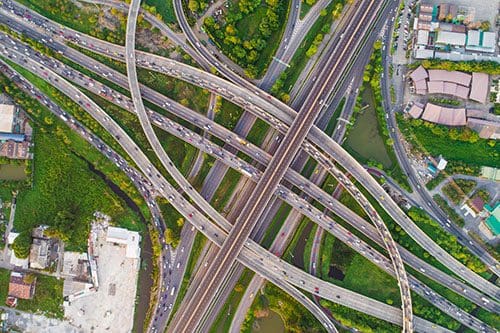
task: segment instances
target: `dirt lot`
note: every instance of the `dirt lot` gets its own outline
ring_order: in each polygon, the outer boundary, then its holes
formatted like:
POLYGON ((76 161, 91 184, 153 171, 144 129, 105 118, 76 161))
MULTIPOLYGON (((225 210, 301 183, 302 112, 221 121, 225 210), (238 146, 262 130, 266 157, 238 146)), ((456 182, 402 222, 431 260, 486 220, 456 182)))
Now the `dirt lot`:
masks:
POLYGON ((125 248, 114 245, 105 241, 106 237, 104 231, 100 231, 98 236, 97 245, 98 253, 96 253, 98 270, 99 288, 96 293, 74 300, 70 305, 65 307, 65 314, 75 327, 81 328, 85 332, 114 332, 119 333, 132 331, 133 323, 136 290, 137 284, 139 264, 139 259, 125 258, 125 248))

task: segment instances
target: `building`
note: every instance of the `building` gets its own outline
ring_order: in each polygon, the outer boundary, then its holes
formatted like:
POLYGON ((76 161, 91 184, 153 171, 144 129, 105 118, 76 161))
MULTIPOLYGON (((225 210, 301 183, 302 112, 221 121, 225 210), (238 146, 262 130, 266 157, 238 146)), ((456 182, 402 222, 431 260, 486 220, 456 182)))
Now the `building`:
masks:
POLYGON ((494 32, 483 31, 479 30, 469 30, 467 33, 467 37, 466 50, 471 51, 489 53, 494 53, 496 48, 495 42, 496 36, 494 32))
MULTIPOLYGON (((473 118, 469 116, 467 119, 467 126, 477 132, 481 138, 486 139, 500 139, 500 122, 498 122, 482 119, 477 118, 473 118)), ((468 112, 469 114, 469 109, 468 112)))
POLYGON ((417 119, 422 115, 423 111, 423 107, 420 105, 416 103, 412 105, 408 113, 409 113, 412 118, 417 119))
POLYGON ((500 181, 500 169, 484 166, 482 167, 481 168, 481 177, 491 180, 496 181, 500 181))
POLYGON ((469 86, 472 78, 472 75, 463 72, 457 71, 449 71, 437 69, 428 70, 429 81, 445 81, 450 82, 467 87, 469 86))
POLYGON ((0 104, 0 132, 7 133, 11 133, 12 131, 13 123, 14 121, 15 107, 14 105, 0 104))
POLYGON ((16 133, 0 133, 0 142, 13 141, 18 142, 22 142, 25 140, 25 136, 24 134, 16 133))
POLYGON ((32 230, 32 244, 30 249, 29 262, 29 267, 35 269, 39 269, 41 270, 49 268, 58 259, 59 241, 56 239, 47 237, 44 233, 48 226, 40 226, 32 230))
POLYGON ((126 248, 126 258, 136 259, 140 258, 140 248, 139 244, 140 240, 140 236, 138 232, 130 231, 126 229, 114 227, 108 227, 106 238, 106 242, 113 243, 119 245, 124 245, 126 248))
POLYGON ((447 46, 459 47, 460 48, 465 46, 466 42, 466 35, 467 34, 463 33, 448 31, 438 31, 437 33, 437 37, 435 41, 436 44, 439 44, 447 46))
POLYGON ((410 75, 410 77, 412 81, 415 88, 415 92, 418 94, 422 94, 423 95, 427 93, 427 85, 426 80, 428 77, 428 73, 426 69, 422 66, 419 66, 418 68, 413 71, 410 75))
POLYGON ((488 205, 484 205, 484 207, 489 215, 489 216, 485 221, 486 226, 487 226, 495 237, 499 235, 500 233, 500 202, 498 202, 493 206, 495 207, 492 207, 488 205))
POLYGON ((431 103, 427 103, 425 107, 424 111, 422 115, 422 119, 430 122, 450 126, 466 126, 466 110, 463 108, 455 109, 438 106, 431 103))
POLYGON ((470 94, 470 99, 481 103, 485 104, 488 95, 489 83, 489 78, 488 74, 482 73, 478 73, 474 72, 472 75, 472 80, 470 94))
POLYGON ((10 277, 9 284, 8 295, 6 303, 10 306, 17 306, 17 299, 32 299, 34 295, 35 291, 36 279, 32 274, 28 274, 21 272, 12 271, 10 277))
POLYGON ((448 162, 441 156, 440 155, 437 167, 437 169, 441 171, 445 169, 447 165, 448 162))

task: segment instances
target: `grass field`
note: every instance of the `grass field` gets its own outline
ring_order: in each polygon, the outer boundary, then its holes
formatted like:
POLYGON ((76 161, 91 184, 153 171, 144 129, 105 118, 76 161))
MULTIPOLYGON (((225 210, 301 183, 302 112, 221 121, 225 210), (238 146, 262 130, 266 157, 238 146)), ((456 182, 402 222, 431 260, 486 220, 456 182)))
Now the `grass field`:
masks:
POLYGON ((156 11, 161 15, 164 22, 169 24, 176 23, 177 21, 175 15, 173 4, 173 1, 159 0, 144 0, 147 5, 156 7, 156 11))

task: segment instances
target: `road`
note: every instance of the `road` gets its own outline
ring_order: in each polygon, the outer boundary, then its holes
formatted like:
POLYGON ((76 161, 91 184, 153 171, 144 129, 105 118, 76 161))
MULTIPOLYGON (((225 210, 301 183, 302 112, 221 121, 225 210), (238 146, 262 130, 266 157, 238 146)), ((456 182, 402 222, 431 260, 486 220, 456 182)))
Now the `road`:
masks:
MULTIPOLYGON (((194 69, 190 72, 187 66, 170 60, 165 62, 161 57, 146 55, 149 60, 143 63, 148 67, 153 68, 150 61, 161 64, 165 69, 157 68, 163 72, 201 86, 219 94, 259 116, 279 130, 284 131, 285 123, 289 124, 293 118, 294 111, 278 101, 274 101, 271 96, 258 93, 252 97, 244 92, 245 90, 235 85, 220 83, 225 87, 216 89, 210 86, 209 82, 203 79, 209 76, 211 85, 221 79, 194 69), (242 96, 242 99, 233 99, 235 91, 239 91, 242 96), (176 66, 174 70, 168 69, 167 67, 176 66), (272 114, 278 118, 270 117, 268 112, 272 114), (245 101, 244 97, 253 102, 245 101), (182 68, 182 74, 177 68, 182 68), (268 99, 275 104, 268 103, 268 99), (274 105, 282 105, 278 108, 274 105)), ((494 297, 498 294, 498 288, 476 275, 452 258, 447 252, 442 250, 411 221, 397 206, 393 201, 389 199, 381 204, 402 228, 424 248, 432 255, 449 267, 453 272, 494 297)), ((382 195, 384 191, 349 154, 331 140, 319 130, 313 127, 310 133, 310 139, 328 154, 341 163, 342 167, 355 171, 355 177, 376 199, 382 195)), ((82 41, 80 45, 108 55, 120 59, 120 54, 123 54, 123 48, 95 39, 84 36, 90 43, 82 41)), ((74 32, 64 36, 74 41, 79 42, 78 34, 74 32)), ((58 28, 45 28, 53 34, 59 33, 59 25, 58 28)), ((65 33, 71 29, 64 29, 65 33)), ((139 62, 141 53, 139 52, 139 62)))
POLYGON ((44 75, 42 74, 40 73, 40 75, 44 75))
MULTIPOLYGON (((336 47, 338 54, 329 58, 315 85, 317 92, 312 93, 298 113, 290 128, 257 185, 254 194, 250 197, 218 255, 210 265, 208 275, 213 278, 203 280, 188 306, 192 312, 183 312, 175 317, 169 330, 174 332, 181 331, 188 332, 196 329, 211 301, 216 290, 219 289, 232 264, 268 203, 275 188, 279 183, 300 147, 321 108, 323 94, 331 90, 342 72, 347 65, 347 61, 350 57, 345 53, 349 50, 353 55, 359 40, 364 32, 363 25, 377 17, 379 7, 367 2, 365 6, 360 6, 358 17, 359 21, 355 20, 356 24, 345 32, 348 37, 344 38, 336 47), (368 18, 368 12, 374 11, 373 17, 368 18)), ((409 286, 403 264, 393 240, 383 221, 379 218, 374 221, 382 234, 395 269, 397 279, 401 288, 403 308, 403 331, 412 332, 412 313, 409 286)))
MULTIPOLYGON (((326 199, 327 195, 323 193, 318 195, 319 194, 315 194, 315 195, 310 193, 312 197, 315 197, 322 202, 325 206, 330 205, 330 203, 325 201, 322 197, 326 199)), ((450 283, 448 283, 448 287, 452 286, 451 287, 452 289, 462 291, 461 286, 459 289, 459 286, 455 284, 457 283, 452 281, 450 286, 450 283)), ((424 266, 413 264, 413 268, 417 269, 421 268, 425 270, 429 270, 429 268, 424 266)), ((301 184, 307 180, 304 179, 298 179, 300 180, 295 180, 295 184, 301 184)), ((471 294, 471 292, 464 289, 463 292, 464 293, 466 297, 471 294)), ((354 220, 352 216, 347 215, 346 220, 348 221, 350 220, 354 220)), ((218 134, 218 136, 222 138, 226 137, 227 132, 224 134, 218 134)), ((476 303, 482 298, 479 294, 475 301, 476 303)), ((345 216, 345 213, 340 212, 336 211, 337 214, 340 214, 340 216, 345 216)), ((361 230, 365 227, 357 225, 357 229, 361 230)), ((177 129, 171 129, 171 130, 174 134, 174 136, 177 131, 178 133, 177 129)), ((102 90, 102 88, 100 88, 96 87, 96 93, 102 90)), ((60 68, 60 69, 63 73, 69 69, 60 68)), ((183 134, 183 136, 191 137, 191 134, 183 134)), ((82 83, 83 86, 88 86, 89 84, 82 83)), ((245 147, 241 147, 240 149, 245 151, 245 147)), ((75 77, 79 77, 79 75, 72 75, 75 77)), ((193 141, 198 142, 197 138, 193 141)), ((256 153, 251 153, 253 154, 249 154, 249 155, 258 154, 256 153)), ((217 148, 213 147, 214 151, 217 148)), ((326 224, 324 228, 328 227, 326 224)), ((157 122, 158 120, 159 119, 154 120, 157 122)), ((266 163, 264 160, 262 163, 266 163)), ((301 205, 303 206, 302 208, 307 206, 301 205)), ((207 147, 206 149, 207 149, 211 147, 207 147)), ((373 238, 373 234, 371 237, 373 238)), ((479 303, 481 303, 481 301, 479 301, 479 303)), ((352 214, 355 216, 357 215, 352 214)))

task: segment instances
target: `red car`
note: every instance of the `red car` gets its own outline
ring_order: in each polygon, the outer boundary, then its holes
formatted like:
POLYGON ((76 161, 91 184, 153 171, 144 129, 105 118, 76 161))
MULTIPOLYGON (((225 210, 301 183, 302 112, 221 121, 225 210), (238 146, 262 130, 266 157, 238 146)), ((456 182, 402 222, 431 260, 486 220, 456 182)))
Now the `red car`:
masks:
POLYGON ((193 217, 193 213, 190 213, 189 212, 188 217, 192 218, 193 217))
POLYGON ((317 287, 314 288, 315 293, 319 293, 319 288, 317 287))

